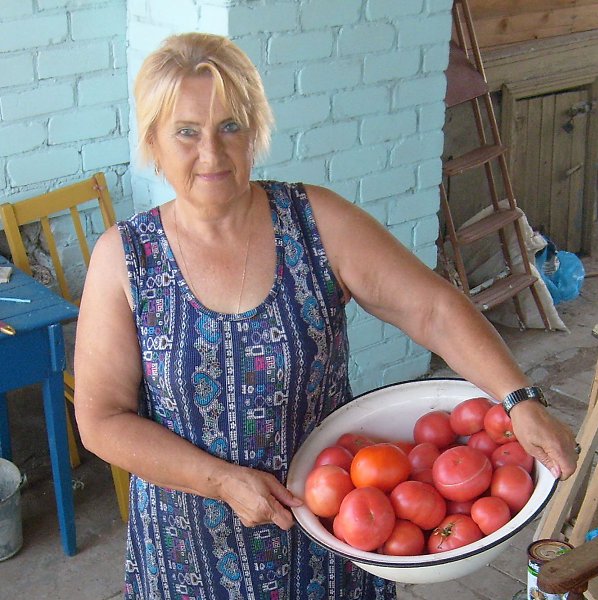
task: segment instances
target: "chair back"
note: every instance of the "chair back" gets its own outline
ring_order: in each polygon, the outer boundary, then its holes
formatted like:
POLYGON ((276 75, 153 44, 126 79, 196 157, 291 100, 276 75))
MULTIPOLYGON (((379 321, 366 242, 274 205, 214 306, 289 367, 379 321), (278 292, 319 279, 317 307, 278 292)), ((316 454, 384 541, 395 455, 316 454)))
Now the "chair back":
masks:
POLYGON ((104 174, 100 172, 83 181, 66 186, 47 193, 13 203, 0 203, 0 212, 13 262, 18 268, 31 275, 31 261, 24 243, 21 227, 30 223, 40 222, 61 294, 66 300, 78 304, 77 300, 72 297, 56 242, 55 236, 50 223, 50 218, 68 212, 75 230, 84 263, 87 268, 90 260, 90 249, 81 218, 81 210, 94 207, 94 201, 98 203, 105 229, 115 224, 115 214, 104 174))

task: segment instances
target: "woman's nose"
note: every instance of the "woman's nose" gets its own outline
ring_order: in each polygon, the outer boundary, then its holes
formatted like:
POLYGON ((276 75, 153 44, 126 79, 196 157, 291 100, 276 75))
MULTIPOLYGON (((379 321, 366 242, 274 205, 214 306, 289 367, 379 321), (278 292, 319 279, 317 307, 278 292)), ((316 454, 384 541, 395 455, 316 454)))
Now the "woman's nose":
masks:
POLYGON ((210 132, 202 135, 198 141, 198 150, 201 158, 205 158, 217 156, 221 152, 222 148, 221 141, 218 135, 210 132))

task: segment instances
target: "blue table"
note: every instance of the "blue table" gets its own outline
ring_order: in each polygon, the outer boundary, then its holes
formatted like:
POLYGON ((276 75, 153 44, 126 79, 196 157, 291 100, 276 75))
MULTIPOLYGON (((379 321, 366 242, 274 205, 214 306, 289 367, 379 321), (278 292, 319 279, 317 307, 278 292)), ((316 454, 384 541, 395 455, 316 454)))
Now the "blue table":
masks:
MULTIPOLYGON (((78 313, 77 307, 71 304, 15 267, 9 282, 0 284, 0 297, 30 298, 31 303, 17 303, 0 301, 0 319, 15 329, 15 335, 0 333, 0 456, 10 461, 12 456, 6 397, 8 391, 38 383, 42 384, 43 400, 62 545, 66 554, 71 556, 76 553, 76 539, 71 469, 69 459, 63 377, 65 366, 64 341, 61 322, 76 317, 78 313)), ((0 256, 0 266, 12 266, 7 260, 0 256)))

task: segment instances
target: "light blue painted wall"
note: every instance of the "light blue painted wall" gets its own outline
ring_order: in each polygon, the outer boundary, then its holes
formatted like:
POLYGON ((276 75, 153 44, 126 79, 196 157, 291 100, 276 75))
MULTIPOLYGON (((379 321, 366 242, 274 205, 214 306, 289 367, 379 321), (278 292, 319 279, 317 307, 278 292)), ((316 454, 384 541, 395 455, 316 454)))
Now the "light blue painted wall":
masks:
MULTIPOLYGON (((260 70, 277 119, 270 158, 255 169, 255 177, 301 180, 328 186, 366 209, 431 267, 436 261, 437 212, 443 138, 445 78, 443 72, 447 65, 451 0, 111 0, 1 0, 0 5, 0 201, 10 201, 40 193, 102 169, 106 172, 119 218, 171 199, 171 189, 151 173, 135 166, 136 134, 128 90, 143 58, 171 33, 198 29, 230 36, 249 54, 260 70)), ((429 367, 430 354, 393 327, 378 322, 352 303, 349 307, 352 381, 356 392, 423 375, 429 367)))
MULTIPOLYGON (((443 139, 445 79, 451 24, 451 0, 183 0, 166 3, 161 0, 131 0, 129 5, 129 81, 133 79, 142 58, 170 33, 198 30, 231 36, 249 55, 260 70, 277 120, 270 158, 255 169, 255 177, 309 182, 329 186, 376 217, 429 266, 435 266, 439 200, 443 139)), ((402 332, 367 315, 353 302, 349 307, 351 354, 350 376, 356 393, 422 375, 429 369, 430 353, 411 341, 402 332)), ((135 207, 142 210, 172 197, 170 188, 147 171, 136 169, 132 173, 135 207)), ((132 119, 131 142, 134 148, 135 133, 132 119)))
MULTIPOLYGON (((126 0, 0 0, 0 202, 17 200, 33 196, 81 179, 101 169, 105 172, 117 215, 124 218, 133 212, 129 165, 130 155, 128 142, 129 120, 126 56, 126 0)), ((53 221, 57 236, 66 248, 73 233, 68 219, 53 221)), ((93 235, 94 214, 89 214, 85 225, 93 235)))

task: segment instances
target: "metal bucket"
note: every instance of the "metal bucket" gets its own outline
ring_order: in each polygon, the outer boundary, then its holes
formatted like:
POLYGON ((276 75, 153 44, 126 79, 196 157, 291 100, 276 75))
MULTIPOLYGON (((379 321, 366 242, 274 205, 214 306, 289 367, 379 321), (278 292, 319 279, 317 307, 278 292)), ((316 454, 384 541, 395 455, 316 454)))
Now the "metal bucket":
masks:
POLYGON ((21 512, 20 491, 26 480, 25 475, 21 476, 19 469, 10 461, 0 458, 0 561, 10 558, 20 550, 23 542, 21 512))

